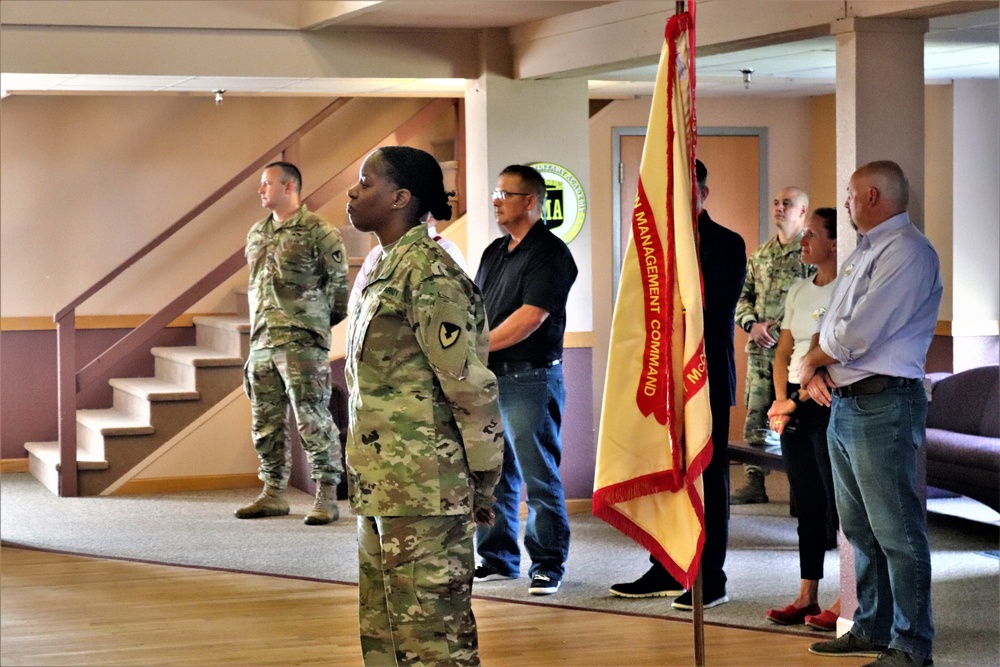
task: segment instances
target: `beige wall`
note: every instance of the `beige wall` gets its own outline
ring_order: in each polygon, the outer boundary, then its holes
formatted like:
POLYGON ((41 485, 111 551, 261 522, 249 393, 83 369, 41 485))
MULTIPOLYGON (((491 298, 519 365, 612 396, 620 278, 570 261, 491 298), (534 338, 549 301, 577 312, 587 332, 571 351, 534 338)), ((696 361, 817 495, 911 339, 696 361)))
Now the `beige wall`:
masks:
MULTIPOLYGON (((0 287, 0 314, 4 317, 51 316, 330 101, 325 99, 233 97, 217 108, 208 98, 176 96, 14 96, 3 99, 0 122, 0 262, 4 271, 0 287)), ((263 215, 256 193, 259 177, 254 175, 196 221, 81 307, 80 314, 129 314, 153 312, 178 294, 180 283, 202 275, 243 244, 248 227, 263 215)), ((427 103, 426 99, 355 99, 303 141, 299 161, 303 169, 306 193, 361 155, 377 141, 427 103)), ((222 288, 192 309, 197 312, 234 309, 228 287, 222 288)), ((424 138, 410 143, 429 150, 431 140, 454 135, 453 117, 429 129, 424 138)), ((320 211, 336 224, 346 225, 346 195, 338 196, 320 211)), ((236 276, 229 285, 245 283, 245 274, 236 276)))
POLYGON ((929 86, 925 88, 925 170, 924 233, 938 252, 943 280, 943 293, 938 319, 948 321, 953 317, 953 282, 952 278, 953 250, 953 137, 951 130, 953 122, 953 86, 929 86))
POLYGON ((811 178, 807 185, 811 208, 828 207, 839 208, 842 199, 836 191, 836 120, 835 95, 825 95, 811 98, 810 103, 811 122, 809 152, 811 178))

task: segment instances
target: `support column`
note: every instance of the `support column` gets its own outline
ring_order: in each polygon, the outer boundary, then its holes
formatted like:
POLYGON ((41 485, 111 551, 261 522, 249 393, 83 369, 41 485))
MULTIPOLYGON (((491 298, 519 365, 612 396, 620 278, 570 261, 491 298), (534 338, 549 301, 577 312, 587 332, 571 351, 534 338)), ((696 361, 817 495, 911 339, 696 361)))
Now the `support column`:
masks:
MULTIPOLYGON (((501 170, 511 164, 541 161, 559 164, 573 173, 589 194, 589 109, 587 81, 583 79, 533 80, 515 80, 511 78, 510 54, 504 30, 482 32, 480 49, 482 64, 480 77, 468 84, 465 96, 466 154, 467 163, 466 182, 468 200, 468 261, 473 271, 477 268, 483 249, 502 232, 495 222, 491 196, 501 170)), ((568 330, 591 331, 590 290, 590 215, 581 231, 569 245, 581 273, 571 295, 570 308, 583 316, 579 320, 569 313, 568 330)))
MULTIPOLYGON (((910 183, 909 217, 921 231, 924 226, 924 103, 923 37, 928 28, 927 19, 856 18, 839 20, 831 26, 837 41, 836 67, 837 191, 842 203, 851 174, 858 166, 875 160, 892 159, 901 166, 910 183)), ((855 247, 855 235, 844 213, 840 226, 838 250, 842 261, 855 247)))
MULTIPOLYGON (((837 192, 840 203, 844 201, 850 177, 858 166, 876 160, 893 160, 901 166, 910 184, 909 212, 911 220, 918 229, 924 230, 924 92, 923 41, 929 22, 925 19, 891 19, 854 17, 833 22, 831 30, 837 41, 836 70, 837 192)), ((853 550, 846 542, 841 545, 840 587, 842 599, 838 634, 849 626, 857 605, 853 550)), ((840 217, 838 228, 838 255, 842 263, 856 246, 856 235, 842 206, 838 206, 840 217)))
POLYGON ((995 80, 957 80, 953 86, 953 179, 952 250, 950 283, 952 302, 951 331, 953 350, 953 368, 955 372, 997 363, 1000 349, 1000 271, 997 261, 997 249, 1000 244, 1000 194, 997 189, 1000 148, 1000 114, 997 103, 1000 87, 995 80))

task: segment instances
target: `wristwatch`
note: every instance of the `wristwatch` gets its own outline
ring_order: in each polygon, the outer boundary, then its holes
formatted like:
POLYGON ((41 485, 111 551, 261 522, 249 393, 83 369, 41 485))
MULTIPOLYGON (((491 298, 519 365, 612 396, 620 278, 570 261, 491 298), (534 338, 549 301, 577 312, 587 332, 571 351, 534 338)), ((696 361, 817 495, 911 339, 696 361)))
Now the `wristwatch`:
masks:
POLYGON ((757 323, 755 320, 748 320, 742 324, 742 327, 745 332, 750 333, 752 326, 757 323))

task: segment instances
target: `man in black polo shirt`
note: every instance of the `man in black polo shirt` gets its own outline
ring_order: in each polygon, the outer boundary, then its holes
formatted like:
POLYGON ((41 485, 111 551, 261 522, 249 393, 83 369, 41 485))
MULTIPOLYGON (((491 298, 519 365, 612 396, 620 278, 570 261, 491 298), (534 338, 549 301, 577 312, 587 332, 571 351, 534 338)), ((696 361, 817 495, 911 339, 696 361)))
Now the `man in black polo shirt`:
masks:
POLYGON ((563 487, 558 468, 561 457, 560 427, 565 401, 565 388, 561 363, 568 294, 578 272, 568 247, 540 222, 546 195, 544 178, 529 166, 513 165, 502 170, 492 199, 498 224, 508 233, 490 244, 484 252, 475 281, 483 292, 491 331, 489 367, 498 377, 500 408, 505 431, 504 471, 495 491, 495 524, 477 529, 477 549, 481 561, 474 572, 476 582, 518 578, 521 569, 518 542, 520 489, 522 479, 526 480, 528 513, 524 545, 532 562, 529 570, 531 595, 555 594, 562 581, 570 537, 563 487))

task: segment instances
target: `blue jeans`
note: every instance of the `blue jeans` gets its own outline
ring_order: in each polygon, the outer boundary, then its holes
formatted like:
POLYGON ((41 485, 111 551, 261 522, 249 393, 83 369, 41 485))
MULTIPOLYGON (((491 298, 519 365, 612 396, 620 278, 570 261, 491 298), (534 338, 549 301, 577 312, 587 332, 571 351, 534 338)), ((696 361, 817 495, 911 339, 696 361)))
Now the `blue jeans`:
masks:
POLYGON ((493 527, 480 527, 476 534, 477 550, 481 559, 502 574, 514 577, 520 574, 520 553, 518 544, 519 512, 522 478, 526 486, 528 513, 524 543, 532 563, 528 575, 547 574, 562 578, 569 548, 570 534, 563 487, 558 468, 561 458, 560 428, 565 401, 565 387, 561 365, 550 368, 531 369, 498 376, 499 402, 505 435, 504 459, 502 477, 494 492, 496 519, 493 527))
POLYGON ((854 548, 858 607, 854 615, 852 633, 863 640, 927 657, 932 655, 933 626, 931 606, 931 564, 924 507, 916 491, 917 450, 923 445, 927 403, 923 387, 918 385, 887 389, 877 394, 850 398, 833 397, 828 439, 836 501, 842 529, 854 548))

